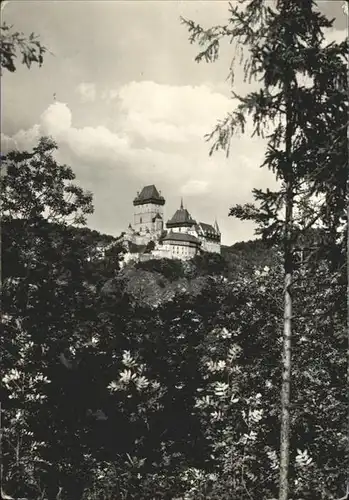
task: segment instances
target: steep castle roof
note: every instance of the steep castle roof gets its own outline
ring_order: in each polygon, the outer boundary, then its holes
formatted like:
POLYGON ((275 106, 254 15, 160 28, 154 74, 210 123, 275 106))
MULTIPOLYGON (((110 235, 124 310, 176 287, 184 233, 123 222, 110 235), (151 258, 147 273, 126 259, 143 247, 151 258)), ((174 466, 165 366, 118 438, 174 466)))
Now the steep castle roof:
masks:
POLYGON ((199 235, 204 236, 210 238, 216 238, 220 237, 220 233, 217 222, 216 221, 214 226, 210 224, 199 222, 195 227, 199 235))
POLYGON ((211 225, 206 223, 201 222, 199 223, 205 233, 212 233, 216 234, 216 232, 215 228, 211 225))
POLYGON ((136 198, 134 199, 133 204, 134 206, 149 203, 153 203, 159 205, 164 205, 165 203, 165 199, 160 194, 155 186, 156 185, 149 185, 144 187, 143 186, 142 192, 138 193, 136 198))
POLYGON ((173 241, 178 243, 182 242, 186 242, 193 243, 197 245, 201 245, 201 243, 199 239, 192 235, 186 233, 182 233, 174 232, 171 231, 163 238, 162 242, 169 241, 173 241))
POLYGON ((183 207, 183 201, 181 201, 181 205, 179 209, 177 210, 173 216, 167 223, 167 227, 172 228, 170 227, 174 227, 187 226, 188 227, 196 225, 196 221, 192 218, 188 211, 188 210, 183 207))

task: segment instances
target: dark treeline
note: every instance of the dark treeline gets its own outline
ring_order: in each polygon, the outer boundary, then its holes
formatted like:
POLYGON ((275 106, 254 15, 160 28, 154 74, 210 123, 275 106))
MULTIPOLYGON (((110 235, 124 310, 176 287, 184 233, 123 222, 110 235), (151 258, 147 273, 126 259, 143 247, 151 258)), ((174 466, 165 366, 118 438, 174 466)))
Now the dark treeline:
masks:
MULTIPOLYGON (((211 499, 273 497, 277 483, 279 436, 280 345, 282 304, 282 265, 276 257, 268 267, 265 245, 257 242, 234 245, 230 252, 238 252, 240 265, 234 277, 234 264, 225 263, 226 277, 222 271, 223 256, 199 255, 191 264, 169 261, 152 261, 135 267, 163 278, 167 287, 186 276, 188 284, 203 277, 200 289, 194 295, 189 287, 155 306, 140 304, 136 295, 124 292, 124 280, 117 281, 122 250, 116 239, 68 223, 91 209, 89 195, 72 188, 73 175, 66 175, 54 159, 54 143, 44 138, 33 153, 11 153, 5 160, 8 174, 4 177, 3 250, 4 255, 3 302, 4 337, 2 367, 4 491, 24 498, 55 498, 58 492, 66 499, 161 498, 185 497, 211 499), (46 177, 47 162, 55 163, 55 178, 46 177), (22 182, 18 182, 18 169, 22 171, 22 182), (54 222, 46 214, 54 213, 54 222), (38 202, 45 196, 45 205, 38 202)), ((298 322, 295 342, 292 416, 294 465, 291 472, 295 492, 305 498, 325 498, 329 492, 340 493, 346 472, 345 298, 342 272, 333 272, 324 259, 314 272, 305 265, 298 268, 295 306, 298 322)))

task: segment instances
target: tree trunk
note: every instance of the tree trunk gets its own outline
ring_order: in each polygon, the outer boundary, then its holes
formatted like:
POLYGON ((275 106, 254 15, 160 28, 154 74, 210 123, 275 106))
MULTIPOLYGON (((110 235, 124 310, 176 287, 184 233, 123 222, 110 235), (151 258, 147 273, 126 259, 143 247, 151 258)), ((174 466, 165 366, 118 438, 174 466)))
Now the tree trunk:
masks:
MULTIPOLYGON (((346 214, 347 222, 346 227, 347 231, 346 250, 346 263, 347 295, 347 316, 346 320, 347 334, 347 384, 349 387, 349 123, 348 121, 347 132, 348 149, 347 168, 346 195, 346 214)), ((348 477, 346 488, 346 495, 337 500, 349 500, 349 479, 348 477)), ((349 440, 349 413, 348 411, 347 430, 347 436, 349 440)), ((348 87, 349 85, 349 65, 348 67, 348 87)))
POLYGON ((0 403, 0 487, 2 487, 3 481, 3 462, 2 443, 3 434, 2 423, 2 414, 3 410, 1 400, 0 403))
POLYGON ((290 412, 289 408, 290 400, 291 362, 291 349, 292 327, 292 298, 290 289, 292 282, 292 273, 286 273, 285 278, 284 315, 283 344, 283 366, 282 379, 281 402, 281 423, 280 446, 280 469, 279 492, 279 500, 287 500, 289 491, 288 480, 289 461, 290 439, 290 412))
POLYGON ((2 232, 2 209, 3 189, 3 167, 0 163, 0 293, 2 297, 2 245, 2 241, 3 237, 2 232))
POLYGON ((290 444, 290 402, 291 380, 291 350, 292 328, 292 295, 291 290, 293 275, 292 235, 293 215, 293 168, 291 156, 292 138, 293 134, 292 111, 292 100, 290 90, 290 84, 285 84, 286 119, 285 150, 285 158, 284 173, 286 193, 285 202, 285 223, 284 246, 284 307, 283 340, 282 371, 281 406, 280 456, 279 489, 279 500, 288 500, 289 494, 289 466, 290 444))
MULTIPOLYGON (((348 155, 347 160, 347 174, 346 197, 346 204, 347 226, 347 245, 346 252, 347 274, 347 335, 347 384, 349 387, 349 123, 348 121, 347 132, 347 151, 348 155)), ((347 488, 347 496, 344 498, 349 499, 349 479, 348 477, 347 488)), ((348 439, 349 441, 349 411, 348 413, 348 428, 347 426, 348 439)), ((348 89, 349 87, 349 64, 348 66, 348 89)), ((349 28, 349 20, 348 22, 348 30, 349 28)))
MULTIPOLYGON (((346 191, 346 205, 347 227, 346 255, 347 273, 347 327, 347 384, 349 387, 349 120, 347 123, 347 168, 346 191)), ((347 0, 346 4, 344 3, 343 7, 346 8, 345 13, 347 17, 347 29, 349 34, 349 1, 347 0)), ((349 499, 349 477, 347 482, 346 497, 343 498, 349 499)), ((349 62, 347 65, 347 88, 349 88, 349 62)), ((349 413, 348 411, 347 432, 347 437, 349 440, 349 413)))

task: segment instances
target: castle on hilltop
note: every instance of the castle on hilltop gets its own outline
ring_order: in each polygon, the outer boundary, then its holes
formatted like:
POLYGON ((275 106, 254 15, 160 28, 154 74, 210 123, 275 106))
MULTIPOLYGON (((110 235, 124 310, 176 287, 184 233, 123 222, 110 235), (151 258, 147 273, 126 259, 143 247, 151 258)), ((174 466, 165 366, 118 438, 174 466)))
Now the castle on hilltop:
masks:
POLYGON ((133 224, 129 224, 127 231, 123 234, 122 238, 126 253, 124 257, 124 262, 166 258, 186 260, 190 259, 202 251, 220 253, 221 245, 221 234, 217 222, 212 225, 194 220, 181 201, 180 207, 166 224, 166 229, 164 223, 164 211, 165 199, 154 185, 144 186, 133 201, 134 209, 134 217, 133 224))

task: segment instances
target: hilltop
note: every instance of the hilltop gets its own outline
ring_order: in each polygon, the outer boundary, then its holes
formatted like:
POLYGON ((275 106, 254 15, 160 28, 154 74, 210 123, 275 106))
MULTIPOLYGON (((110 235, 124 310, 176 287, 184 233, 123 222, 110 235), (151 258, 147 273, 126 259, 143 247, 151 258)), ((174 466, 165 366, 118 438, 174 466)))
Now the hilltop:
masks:
POLYGON ((119 295, 127 294, 140 305, 155 307, 174 298, 177 293, 184 293, 194 297, 200 294, 210 281, 215 280, 232 281, 242 275, 252 275, 255 269, 275 265, 276 250, 268 248, 260 239, 246 242, 240 242, 230 246, 222 246, 222 254, 212 253, 203 253, 188 261, 168 259, 154 259, 143 262, 129 263, 116 273, 114 277, 106 282, 102 288, 102 293, 119 295))

